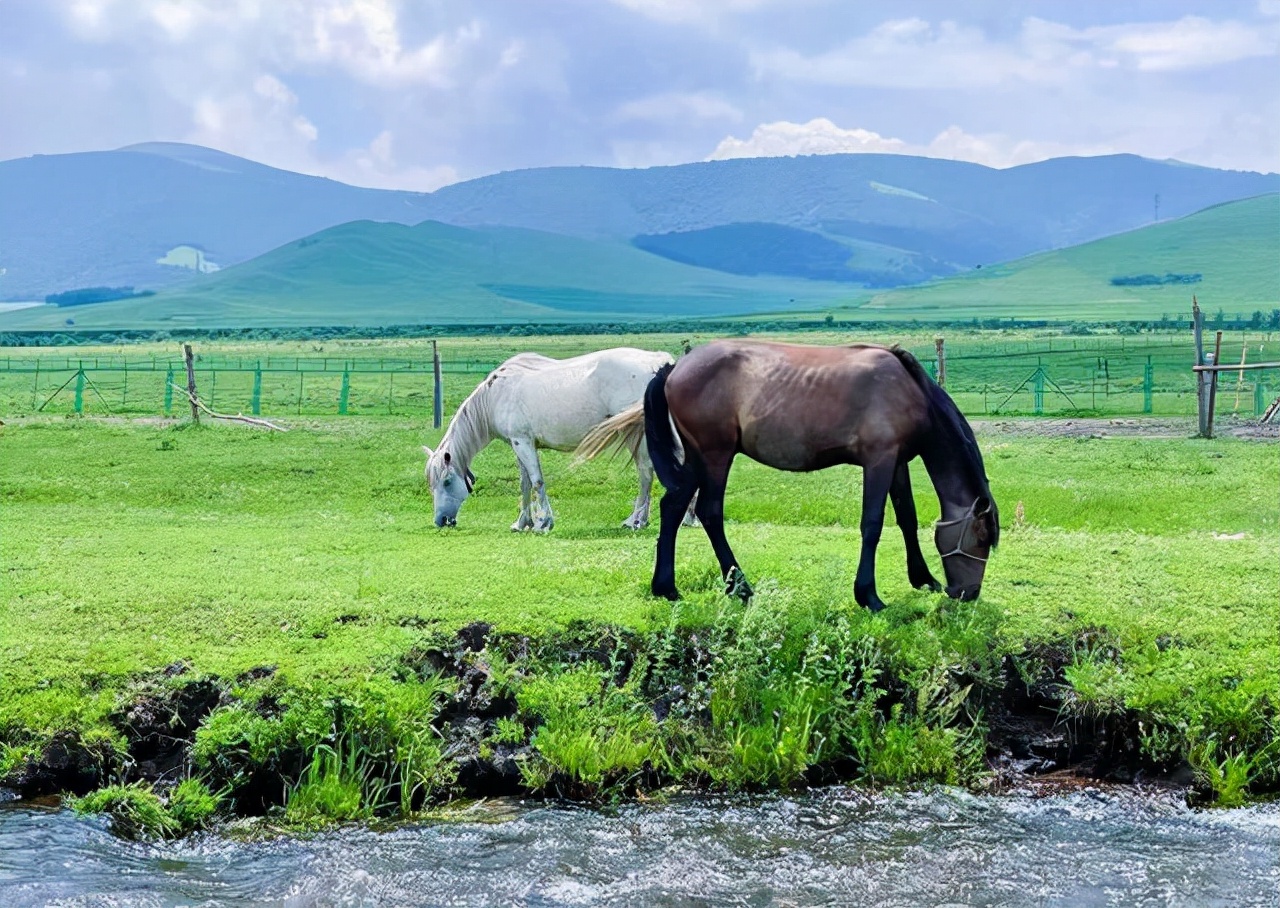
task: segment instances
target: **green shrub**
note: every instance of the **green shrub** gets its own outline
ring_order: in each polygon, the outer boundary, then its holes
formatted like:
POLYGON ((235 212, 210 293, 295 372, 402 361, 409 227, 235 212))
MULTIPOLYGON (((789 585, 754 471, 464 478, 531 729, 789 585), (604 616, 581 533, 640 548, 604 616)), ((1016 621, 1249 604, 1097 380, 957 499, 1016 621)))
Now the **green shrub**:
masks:
POLYGON ((109 818, 109 827, 113 834, 132 840, 152 840, 178 837, 183 831, 180 822, 171 815, 160 798, 148 783, 138 782, 129 785, 112 785, 97 790, 83 797, 71 799, 70 805, 75 812, 84 815, 106 814, 109 818))

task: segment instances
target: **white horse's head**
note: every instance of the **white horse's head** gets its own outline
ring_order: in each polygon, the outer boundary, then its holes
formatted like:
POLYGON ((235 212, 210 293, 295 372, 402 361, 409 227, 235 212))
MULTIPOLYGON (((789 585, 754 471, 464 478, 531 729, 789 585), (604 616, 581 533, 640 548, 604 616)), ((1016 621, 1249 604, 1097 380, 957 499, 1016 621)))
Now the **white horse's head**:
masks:
POLYGON ((433 451, 429 446, 422 446, 427 458, 425 475, 433 496, 435 523, 437 527, 455 526, 458 511, 473 489, 474 476, 469 469, 460 468, 448 451, 433 451))

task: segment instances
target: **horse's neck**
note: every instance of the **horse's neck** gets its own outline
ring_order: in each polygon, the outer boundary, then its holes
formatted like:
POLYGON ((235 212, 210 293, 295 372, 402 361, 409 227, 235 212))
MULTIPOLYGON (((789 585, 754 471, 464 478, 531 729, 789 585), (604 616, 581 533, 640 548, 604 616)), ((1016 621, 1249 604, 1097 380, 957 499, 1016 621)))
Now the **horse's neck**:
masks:
POLYGON ((962 456, 951 448, 952 443, 943 433, 935 431, 923 447, 920 455, 939 499, 942 520, 952 520, 961 517, 985 491, 971 475, 962 456))
POLYGON ((438 449, 449 452, 462 469, 469 469, 472 459, 493 440, 491 400, 488 387, 482 386, 464 401, 456 413, 438 449))

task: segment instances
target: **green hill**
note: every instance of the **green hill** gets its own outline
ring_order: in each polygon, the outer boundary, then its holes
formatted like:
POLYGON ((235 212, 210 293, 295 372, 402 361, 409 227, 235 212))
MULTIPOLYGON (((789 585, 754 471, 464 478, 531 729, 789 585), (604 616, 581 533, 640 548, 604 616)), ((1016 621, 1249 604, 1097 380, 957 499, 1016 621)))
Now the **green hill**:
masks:
POLYGON ((360 221, 334 227, 276 249, 257 258, 150 297, 67 308, 45 306, 0 314, 0 329, 222 327, 560 322, 715 316, 823 307, 849 300, 858 291, 834 284, 790 278, 738 276, 674 262, 639 250, 622 241, 584 239, 509 227, 466 229, 429 221, 416 226, 360 221))
POLYGON ((1193 293, 1206 311, 1224 310, 1229 316, 1280 307, 1280 194, 1270 194, 1218 205, 1185 217, 1077 246, 1036 255, 914 287, 875 294, 852 313, 836 310, 846 317, 939 320, 961 318, 998 318, 1084 320, 1140 320, 1189 314, 1193 293))

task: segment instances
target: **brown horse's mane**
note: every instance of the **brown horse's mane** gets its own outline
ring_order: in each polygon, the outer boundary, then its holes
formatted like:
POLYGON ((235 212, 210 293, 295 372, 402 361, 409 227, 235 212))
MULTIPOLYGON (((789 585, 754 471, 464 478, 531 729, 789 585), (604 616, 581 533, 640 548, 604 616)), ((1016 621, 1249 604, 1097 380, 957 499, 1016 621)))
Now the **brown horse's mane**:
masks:
MULTIPOLYGON (((964 469, 972 482, 982 489, 987 498, 991 498, 989 483, 978 445, 971 427, 950 396, 932 378, 912 353, 895 344, 887 349, 895 355, 924 392, 928 401, 930 417, 934 429, 948 445, 950 452, 961 460, 964 469)), ((999 518, 993 520, 993 547, 999 543, 999 518)))

